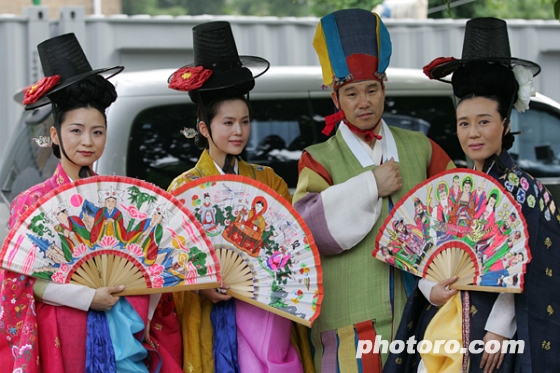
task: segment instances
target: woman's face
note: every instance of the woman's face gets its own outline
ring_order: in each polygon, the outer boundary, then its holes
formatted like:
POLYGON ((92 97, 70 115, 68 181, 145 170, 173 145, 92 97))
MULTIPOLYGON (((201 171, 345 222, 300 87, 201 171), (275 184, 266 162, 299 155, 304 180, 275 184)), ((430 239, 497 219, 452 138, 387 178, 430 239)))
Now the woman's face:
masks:
POLYGON ((474 162, 477 170, 481 171, 485 160, 495 154, 500 154, 502 146, 503 121, 497 109, 498 103, 491 99, 480 97, 476 97, 462 101, 456 109, 457 123, 457 134, 462 148, 466 155, 470 157, 474 162))
POLYGON ((238 155, 242 152, 246 145, 250 134, 250 126, 249 111, 247 105, 241 100, 234 100, 230 101, 223 101, 220 105, 216 115, 212 120, 210 125, 212 137, 210 137, 208 130, 204 122, 201 122, 200 129, 201 134, 208 139, 209 145, 209 152, 212 157, 218 164, 223 164, 226 154, 238 155))
POLYGON ((60 134, 58 134, 55 128, 51 126, 51 138, 55 144, 60 145, 59 136, 61 136, 64 149, 71 161, 67 159, 61 150, 61 159, 64 169, 72 179, 77 179, 79 171, 82 166, 88 166, 92 168, 94 162, 100 158, 104 151, 106 140, 106 124, 104 116, 96 109, 92 108, 79 108, 67 112, 63 121, 60 127, 60 134))

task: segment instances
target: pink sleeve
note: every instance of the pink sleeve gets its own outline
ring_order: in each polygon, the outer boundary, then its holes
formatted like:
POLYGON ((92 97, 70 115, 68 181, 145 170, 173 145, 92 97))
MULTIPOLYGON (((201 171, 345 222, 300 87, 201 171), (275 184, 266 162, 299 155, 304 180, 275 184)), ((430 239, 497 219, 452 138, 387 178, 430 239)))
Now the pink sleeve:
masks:
POLYGON ((38 188, 33 188, 16 197, 12 202, 10 208, 9 229, 13 228, 22 215, 25 214, 29 207, 33 205, 44 193, 43 190, 39 190, 38 188))

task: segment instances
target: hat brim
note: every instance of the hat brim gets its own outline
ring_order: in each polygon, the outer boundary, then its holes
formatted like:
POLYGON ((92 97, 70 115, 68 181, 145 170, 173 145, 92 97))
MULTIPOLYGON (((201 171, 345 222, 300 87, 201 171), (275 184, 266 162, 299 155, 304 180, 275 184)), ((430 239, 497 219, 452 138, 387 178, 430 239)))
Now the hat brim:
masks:
POLYGON ((520 65, 528 69, 535 76, 539 74, 542 68, 536 63, 526 60, 515 58, 489 58, 466 59, 456 60, 444 63, 434 68, 431 72, 432 79, 433 78, 450 84, 450 81, 442 79, 455 71, 460 67, 470 62, 483 61, 492 62, 496 62, 511 66, 520 65))
POLYGON ((91 76, 98 75, 102 75, 105 79, 109 79, 114 76, 118 74, 124 70, 124 66, 113 66, 115 67, 97 69, 72 77, 61 82, 55 86, 50 90, 43 95, 40 99, 33 103, 25 106, 25 110, 31 110, 52 103, 48 96, 65 88, 80 81, 85 79, 91 76))
MULTIPOLYGON (((208 81, 204 83, 202 87, 195 90, 198 91, 205 91, 222 89, 244 84, 261 76, 270 68, 270 62, 263 58, 254 56, 238 56, 242 65, 238 68, 212 75, 208 81), (251 74, 239 74, 239 71, 245 68, 250 70, 251 74)), ((187 67, 195 67, 194 62, 181 67, 180 69, 187 67)), ((167 79, 169 84, 175 73, 175 72, 167 79)))

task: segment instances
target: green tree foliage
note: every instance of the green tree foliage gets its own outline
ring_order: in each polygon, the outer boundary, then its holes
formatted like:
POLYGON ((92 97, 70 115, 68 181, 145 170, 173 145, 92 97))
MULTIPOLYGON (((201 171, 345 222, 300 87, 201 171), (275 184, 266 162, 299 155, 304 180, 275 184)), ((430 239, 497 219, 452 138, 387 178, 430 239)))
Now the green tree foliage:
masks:
POLYGON ((122 13, 132 15, 139 14, 162 15, 174 15, 172 16, 187 15, 214 14, 228 14, 225 4, 226 4, 227 0, 213 0, 209 1, 197 0, 122 0, 122 13))
MULTIPOLYGON (((131 15, 136 14, 144 14, 159 15, 163 14, 176 15, 224 14, 239 15, 274 16, 307 16, 312 15, 320 17, 338 9, 353 8, 359 8, 371 10, 383 0, 122 0, 123 13, 131 15)), ((485 17, 490 16, 507 19, 560 19, 560 0, 477 0, 457 6, 457 0, 428 0, 428 9, 444 6, 443 10, 430 14, 429 18, 462 18, 485 17)))
POLYGON ((323 16, 337 9, 337 5, 323 0, 210 0, 122 0, 122 13, 130 15, 140 14, 161 15, 165 14, 174 16, 183 15, 220 14, 266 16, 277 16, 281 17, 292 16, 300 17, 305 16, 323 16))
POLYGON ((429 0, 429 8, 434 8, 443 5, 447 5, 448 9, 439 12, 430 14, 429 18, 463 18, 486 17, 495 17, 505 19, 549 19, 560 18, 554 8, 559 6, 560 0, 478 0, 456 7, 452 7, 454 0, 429 0))

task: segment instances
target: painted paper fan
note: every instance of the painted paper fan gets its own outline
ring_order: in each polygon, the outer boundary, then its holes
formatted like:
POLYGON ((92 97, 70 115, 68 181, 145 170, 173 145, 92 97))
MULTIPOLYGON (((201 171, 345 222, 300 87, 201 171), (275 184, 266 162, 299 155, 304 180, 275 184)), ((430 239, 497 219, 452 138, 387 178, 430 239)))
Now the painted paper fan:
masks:
POLYGON ((211 288, 218 286, 221 280, 217 256, 201 225, 188 210, 172 195, 152 184, 136 179, 118 176, 96 176, 60 186, 38 200, 21 218, 9 233, 0 251, 1 267, 16 272, 60 283, 75 283, 95 288, 124 284, 126 289, 118 295, 131 295, 211 288))
POLYGON ((458 279, 450 289, 521 293, 523 289, 523 279, 527 263, 531 260, 526 223, 519 206, 509 193, 497 182, 483 173, 473 170, 447 170, 427 180, 410 191, 393 209, 377 235, 373 256, 403 270, 435 282, 441 281, 456 275, 458 279))
POLYGON ((218 255, 223 282, 230 286, 227 293, 251 304, 308 326, 318 317, 323 294, 319 254, 310 232, 300 216, 286 199, 266 185, 250 178, 237 175, 217 175, 199 178, 184 185, 173 192, 193 213, 203 226, 218 255))

